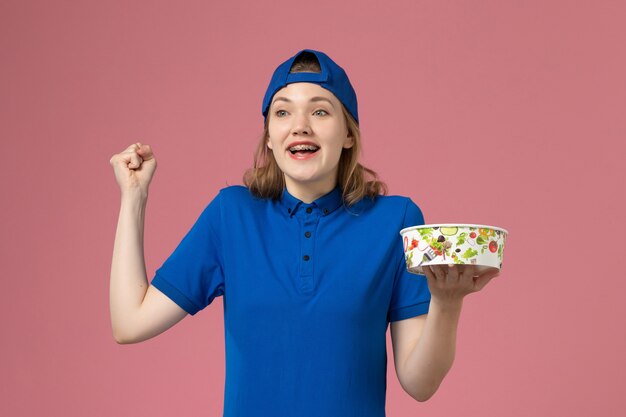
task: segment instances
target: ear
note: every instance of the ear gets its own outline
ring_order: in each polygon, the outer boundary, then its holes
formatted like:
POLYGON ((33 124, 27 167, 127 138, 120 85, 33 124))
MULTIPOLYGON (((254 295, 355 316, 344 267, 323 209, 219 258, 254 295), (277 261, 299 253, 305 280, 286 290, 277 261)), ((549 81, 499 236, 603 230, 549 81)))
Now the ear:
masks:
POLYGON ((354 145, 354 137, 350 135, 351 136, 347 136, 345 141, 344 142, 343 148, 347 148, 345 149, 352 148, 354 145))
POLYGON ((268 138, 267 143, 267 147, 272 150, 273 149, 272 146, 271 142, 268 138))

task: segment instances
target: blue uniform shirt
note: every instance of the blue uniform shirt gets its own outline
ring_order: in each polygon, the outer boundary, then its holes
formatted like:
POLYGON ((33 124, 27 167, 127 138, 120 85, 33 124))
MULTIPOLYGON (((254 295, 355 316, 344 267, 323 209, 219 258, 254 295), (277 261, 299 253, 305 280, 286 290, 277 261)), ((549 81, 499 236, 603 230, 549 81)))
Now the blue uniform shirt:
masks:
POLYGON ((402 228, 425 223, 421 211, 408 197, 380 196, 374 200, 365 199, 348 209, 343 204, 339 187, 307 205, 284 190, 281 200, 257 199, 243 185, 223 188, 208 205, 171 255, 156 272, 151 284, 193 316, 219 296, 223 296, 226 370, 223 417, 381 417, 385 416, 387 356, 386 351, 386 332, 390 322, 428 313, 430 295, 425 276, 408 273, 405 265, 402 239, 399 232, 402 228))

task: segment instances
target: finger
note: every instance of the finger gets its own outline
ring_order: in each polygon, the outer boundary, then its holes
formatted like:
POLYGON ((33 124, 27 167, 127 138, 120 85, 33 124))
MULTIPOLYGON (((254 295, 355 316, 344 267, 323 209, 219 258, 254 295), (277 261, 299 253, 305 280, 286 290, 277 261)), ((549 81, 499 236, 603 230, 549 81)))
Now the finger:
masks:
POLYGON ((471 264, 464 264, 462 267, 462 274, 464 278, 473 279, 476 275, 476 269, 475 265, 471 264))
POLYGON ((429 282, 433 282, 437 279, 436 278, 428 266, 423 266, 422 269, 423 272, 429 282))
POLYGON ((123 152, 135 151, 135 150, 139 149, 141 145, 140 145, 139 142, 135 143, 134 143, 127 147, 123 152))
POLYGON ((142 158, 136 151, 132 150, 131 151, 125 152, 124 159, 126 163, 128 168, 133 169, 139 168, 144 160, 142 158))
POLYGON ((451 282, 459 282, 461 270, 456 265, 452 264, 448 264, 447 267, 447 277, 446 279, 451 282))
POLYGON ((492 279, 499 275, 500 271, 497 269, 493 269, 495 270, 490 270, 484 273, 475 279, 474 291, 479 291, 483 289, 491 280, 492 279))
POLYGON ((430 268, 437 280, 444 280, 446 277, 446 273, 444 269, 445 267, 447 270, 447 266, 443 265, 443 267, 440 265, 431 265, 430 268))
POLYGON ((137 151, 143 159, 145 162, 145 160, 149 160, 153 158, 153 153, 151 147, 148 145, 141 145, 141 146, 137 151))
POLYGON ((141 159, 141 157, 131 150, 127 148, 128 149, 118 154, 113 155, 110 160, 111 165, 120 165, 127 168, 139 166, 138 165, 141 159))
POLYGON ((461 280, 466 288, 471 292, 474 291, 475 285, 476 267, 472 264, 463 264, 463 270, 461 280))

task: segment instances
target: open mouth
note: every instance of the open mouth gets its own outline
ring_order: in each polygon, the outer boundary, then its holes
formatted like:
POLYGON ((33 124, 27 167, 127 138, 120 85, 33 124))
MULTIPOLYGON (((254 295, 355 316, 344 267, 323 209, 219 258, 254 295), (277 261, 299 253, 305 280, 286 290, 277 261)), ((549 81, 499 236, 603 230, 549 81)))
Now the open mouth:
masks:
POLYGON ((292 155, 301 156, 309 155, 314 153, 318 151, 320 148, 314 145, 304 144, 300 144, 302 145, 296 145, 288 149, 291 153, 292 155))

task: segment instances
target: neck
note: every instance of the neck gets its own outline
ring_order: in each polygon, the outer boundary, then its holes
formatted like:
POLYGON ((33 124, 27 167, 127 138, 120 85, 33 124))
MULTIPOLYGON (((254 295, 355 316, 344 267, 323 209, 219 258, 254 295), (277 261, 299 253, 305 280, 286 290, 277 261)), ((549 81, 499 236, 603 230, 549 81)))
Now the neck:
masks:
POLYGON ((332 191, 336 186, 335 182, 328 182, 324 184, 305 184, 295 183, 286 178, 286 187, 289 193, 294 197, 308 204, 325 195, 332 191))

